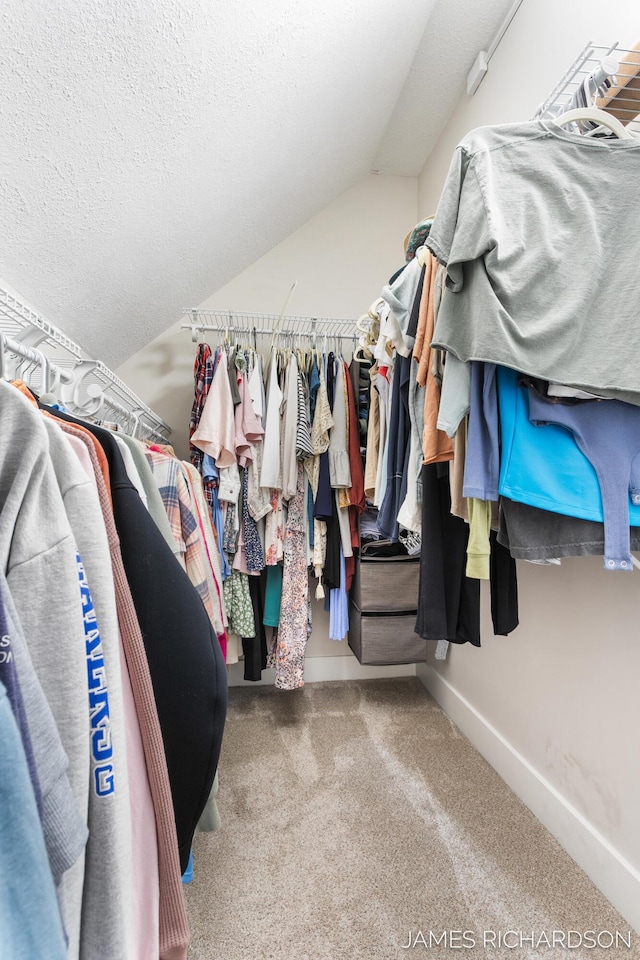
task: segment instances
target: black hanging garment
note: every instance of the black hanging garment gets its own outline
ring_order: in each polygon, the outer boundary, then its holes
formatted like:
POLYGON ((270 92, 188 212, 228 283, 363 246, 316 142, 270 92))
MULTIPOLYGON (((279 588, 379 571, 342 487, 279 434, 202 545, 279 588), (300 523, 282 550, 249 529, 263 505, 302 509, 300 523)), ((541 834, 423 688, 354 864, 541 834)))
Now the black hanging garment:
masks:
POLYGON ((507 635, 518 627, 519 619, 516 562, 506 547, 499 543, 496 531, 492 530, 490 534, 490 552, 491 609, 494 635, 507 635))
POLYGON ((411 426, 409 410, 409 389, 412 359, 397 354, 393 376, 391 405, 388 431, 387 483, 383 500, 379 510, 378 527, 381 533, 390 540, 397 541, 399 536, 400 528, 397 517, 407 492, 411 426))
POLYGON ((465 577, 469 528, 465 521, 450 514, 451 505, 448 462, 423 465, 422 472, 423 493, 422 538, 418 608, 415 630, 422 638, 429 640, 445 639, 458 643, 467 642, 480 647, 480 580, 465 577))
MULTIPOLYGON (((451 505, 449 477, 449 463, 423 465, 422 471, 423 495, 422 540, 418 610, 415 630, 423 639, 434 640, 445 639, 458 643, 468 642, 480 647, 480 581, 466 576, 467 549, 469 530, 467 522, 450 514, 451 505)), ((507 548, 498 542, 495 531, 491 531, 490 589, 492 622, 495 635, 509 635, 518 625, 518 599, 516 565, 507 548)))
POLYGON ((250 638, 242 638, 242 643, 244 658, 244 679, 250 681, 257 681, 261 680, 263 670, 267 669, 267 658, 268 652, 265 628, 263 623, 264 613, 264 592, 266 581, 266 567, 259 576, 247 576, 255 623, 255 636, 250 638))

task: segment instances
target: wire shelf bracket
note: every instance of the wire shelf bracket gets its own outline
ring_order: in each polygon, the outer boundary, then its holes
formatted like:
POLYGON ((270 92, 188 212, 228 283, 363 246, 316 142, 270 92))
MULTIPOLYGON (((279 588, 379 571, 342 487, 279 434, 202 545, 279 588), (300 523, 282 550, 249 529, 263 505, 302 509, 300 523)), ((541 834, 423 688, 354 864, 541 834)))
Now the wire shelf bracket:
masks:
POLYGON ((33 389, 43 393, 54 391, 71 411, 80 415, 96 416, 99 411, 103 420, 112 416, 135 435, 165 444, 171 432, 169 425, 156 414, 114 373, 102 362, 90 358, 79 345, 5 287, 0 284, 0 376, 18 377, 26 380, 33 389))
POLYGON ((640 134, 640 48, 622 48, 617 43, 610 45, 599 45, 589 42, 581 51, 545 100, 540 104, 532 119, 554 119, 574 108, 587 105, 591 103, 614 114, 626 125, 632 134, 640 134))

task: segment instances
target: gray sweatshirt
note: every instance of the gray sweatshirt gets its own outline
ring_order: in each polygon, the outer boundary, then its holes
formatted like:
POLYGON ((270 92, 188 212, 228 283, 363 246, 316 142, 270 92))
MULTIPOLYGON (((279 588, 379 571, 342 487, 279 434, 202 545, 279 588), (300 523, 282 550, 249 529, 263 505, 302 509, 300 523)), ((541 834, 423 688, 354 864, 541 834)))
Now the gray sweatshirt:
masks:
POLYGON ((69 523, 80 555, 86 581, 82 586, 85 616, 91 733, 91 782, 88 813, 89 837, 86 853, 80 956, 86 960, 119 960, 132 955, 131 943, 132 919, 130 914, 133 895, 131 887, 132 867, 131 810, 129 792, 117 612, 109 546, 98 495, 93 479, 87 476, 68 440, 55 421, 41 414, 49 437, 49 452, 69 523))
POLYGON ((86 819, 79 813, 67 775, 68 759, 64 751, 52 712, 35 671, 4 573, 0 570, 0 598, 5 611, 12 652, 24 705, 42 797, 42 826, 49 863, 55 884, 58 885, 64 873, 74 865, 84 850, 88 835, 86 819))
POLYGON ((408 330, 413 304, 419 284, 422 268, 420 261, 416 257, 407 264, 392 285, 386 285, 382 291, 382 297, 390 307, 393 314, 392 323, 395 330, 395 343, 398 353, 406 357, 410 356, 416 339, 408 335, 408 330))
MULTIPOLYGON (((14 387, 0 380, 0 559, 38 678, 53 713, 63 746, 69 760, 68 775, 78 809, 86 824, 88 811, 90 772, 90 730, 84 629, 79 590, 75 545, 49 455, 48 436, 41 413, 14 387)), ((69 958, 79 956, 80 926, 84 876, 84 860, 82 856, 62 878, 60 892, 65 928, 69 938, 69 958)))

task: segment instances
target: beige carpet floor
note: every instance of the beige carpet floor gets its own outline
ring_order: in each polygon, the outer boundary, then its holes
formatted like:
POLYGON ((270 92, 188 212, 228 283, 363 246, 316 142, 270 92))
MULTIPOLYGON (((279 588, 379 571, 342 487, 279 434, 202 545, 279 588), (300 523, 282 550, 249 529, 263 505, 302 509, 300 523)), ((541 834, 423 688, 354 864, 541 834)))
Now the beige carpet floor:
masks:
POLYGON ((219 833, 197 836, 194 846, 195 879, 186 891, 193 940, 188 960, 393 960, 422 957, 446 960, 458 956, 492 958, 611 958, 640 959, 640 938, 451 722, 415 678, 383 680, 310 684, 298 691, 284 692, 268 687, 232 688, 220 770, 219 806, 224 825, 219 833), (600 936, 600 946, 592 947, 589 930, 600 936), (554 931, 566 938, 550 948, 554 931))

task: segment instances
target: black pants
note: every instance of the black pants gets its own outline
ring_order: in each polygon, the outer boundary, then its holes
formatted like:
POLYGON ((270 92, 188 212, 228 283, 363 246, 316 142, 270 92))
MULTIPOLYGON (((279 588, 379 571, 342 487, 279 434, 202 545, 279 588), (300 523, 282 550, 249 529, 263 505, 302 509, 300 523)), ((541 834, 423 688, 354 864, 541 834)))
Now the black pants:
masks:
POLYGON ((449 463, 424 465, 422 471, 423 498, 422 539, 418 609, 415 631, 423 638, 429 640, 447 639, 459 643, 467 642, 480 647, 480 584, 478 580, 467 578, 465 574, 467 545, 469 532, 468 524, 450 513, 449 463))
MULTIPOLYGON (((420 580, 417 617, 415 630, 422 638, 430 640, 448 639, 453 642, 480 646, 480 581, 466 577, 466 555, 469 532, 468 523, 450 513, 451 506, 448 463, 423 465, 422 473, 423 495, 422 543, 420 563, 420 580)), ((497 542, 496 535, 491 533, 491 611, 495 634, 506 635, 518 626, 518 607, 516 569, 515 562, 507 549, 497 542)))

